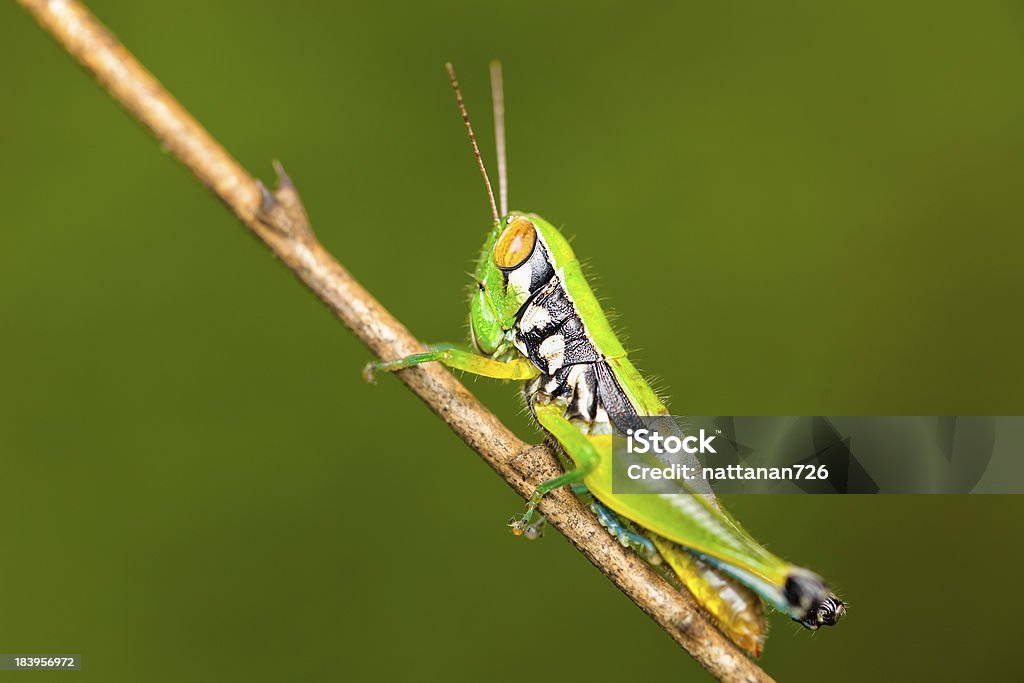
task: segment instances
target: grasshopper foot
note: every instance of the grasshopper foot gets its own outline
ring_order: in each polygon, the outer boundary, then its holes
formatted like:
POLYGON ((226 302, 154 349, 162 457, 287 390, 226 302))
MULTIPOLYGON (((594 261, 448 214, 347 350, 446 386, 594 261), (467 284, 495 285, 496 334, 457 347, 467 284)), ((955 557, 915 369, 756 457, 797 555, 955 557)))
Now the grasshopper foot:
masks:
POLYGON ((521 516, 514 516, 509 520, 508 524, 514 536, 522 536, 530 540, 535 540, 543 536, 544 529, 546 525, 546 517, 542 515, 538 517, 535 521, 531 521, 533 516, 532 510, 521 516))
POLYGON ((367 383, 375 385, 376 383, 376 372, 380 364, 373 362, 369 362, 364 367, 362 371, 362 377, 367 383))
POLYGON ((508 526, 513 534, 513 535, 518 536, 524 535, 529 524, 526 520, 520 517, 513 516, 509 519, 508 526))
POLYGON ((533 539, 539 537, 542 533, 541 528, 543 524, 543 516, 536 523, 532 522, 533 510, 529 509, 527 512, 520 516, 514 516, 510 518, 508 525, 514 536, 524 536, 529 539, 533 539))
POLYGON ((542 537, 546 524, 546 516, 541 515, 536 521, 528 525, 523 532, 523 536, 529 540, 536 540, 542 537))

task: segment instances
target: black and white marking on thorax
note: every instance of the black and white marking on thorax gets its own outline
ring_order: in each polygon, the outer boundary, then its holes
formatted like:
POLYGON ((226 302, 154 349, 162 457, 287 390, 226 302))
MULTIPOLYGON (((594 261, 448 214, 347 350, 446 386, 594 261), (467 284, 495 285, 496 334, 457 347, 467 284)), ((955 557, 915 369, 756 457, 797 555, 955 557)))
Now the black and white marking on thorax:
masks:
POLYGON ((555 273, 548 283, 533 295, 520 311, 519 320, 516 326, 513 343, 520 352, 529 357, 544 374, 553 375, 564 367, 584 363, 594 363, 602 358, 592 340, 567 291, 559 273, 555 273))
POLYGON ((561 270, 556 271, 547 247, 538 231, 538 239, 533 253, 521 266, 506 273, 508 286, 518 288, 529 296, 519 312, 513 332, 513 345, 543 373, 525 387, 526 403, 559 401, 566 403, 566 417, 586 427, 590 433, 609 432, 612 422, 623 431, 633 425, 632 420, 636 413, 590 336, 564 283, 561 270))

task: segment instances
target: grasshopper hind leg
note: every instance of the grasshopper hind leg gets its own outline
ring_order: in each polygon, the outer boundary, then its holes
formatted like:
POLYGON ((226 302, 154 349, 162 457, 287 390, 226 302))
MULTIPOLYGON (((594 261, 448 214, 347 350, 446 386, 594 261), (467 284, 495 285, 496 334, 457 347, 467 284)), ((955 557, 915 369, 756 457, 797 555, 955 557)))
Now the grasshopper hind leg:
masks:
POLYGON ((692 554, 660 537, 653 535, 654 540, 633 530, 627 522, 591 496, 584 484, 574 484, 571 490, 585 499, 600 522, 620 544, 635 551, 649 563, 666 573, 666 577, 689 592, 704 611, 725 635, 752 656, 757 657, 762 653, 766 632, 765 614, 760 598, 752 591, 725 574, 720 569, 702 561, 692 554))
MULTIPOLYGON (((662 558, 653 542, 643 535, 634 531, 615 513, 590 495, 589 491, 583 483, 577 482, 570 485, 572 492, 581 498, 595 515, 599 522, 620 545, 633 550, 649 563, 656 566, 662 564, 662 558)), ((546 519, 545 515, 540 515, 532 522, 524 526, 522 535, 531 540, 541 537, 546 524, 546 519)))
POLYGON ((571 486, 573 492, 584 499, 590 509, 596 516, 603 527, 623 546, 631 549, 642 557, 649 563, 656 566, 662 564, 662 559, 653 542, 643 535, 634 531, 614 512, 591 496, 585 485, 580 482, 571 486))

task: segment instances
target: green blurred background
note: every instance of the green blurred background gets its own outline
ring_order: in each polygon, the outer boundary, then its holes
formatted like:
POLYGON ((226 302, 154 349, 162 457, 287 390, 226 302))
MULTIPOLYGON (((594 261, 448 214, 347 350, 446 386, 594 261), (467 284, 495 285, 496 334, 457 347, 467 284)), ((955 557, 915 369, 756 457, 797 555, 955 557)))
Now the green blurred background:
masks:
MULTIPOLYGON (((662 380, 679 414, 1024 414, 1024 327, 1020 321, 1024 151, 1024 14, 1019 3, 552 3, 295 3, 242 1, 151 3, 96 0, 91 8, 253 174, 271 178, 270 159, 280 157, 301 189, 320 239, 423 340, 462 340, 467 277, 489 221, 487 205, 441 65, 455 62, 488 160, 493 164, 487 60, 505 61, 512 203, 567 227, 644 370, 662 380), (679 317, 658 315, 673 300, 679 317)), ((13 2, 0 5, 3 72, 0 285, 0 651, 82 653, 85 671, 36 675, 45 680, 548 680, 703 679, 699 667, 555 533, 534 544, 513 538, 503 524, 522 504, 491 471, 393 378, 370 388, 358 374, 369 353, 195 182, 100 91, 13 2)), ((812 635, 776 615, 762 665, 781 680, 998 677, 1016 669, 1022 497, 746 497, 731 500, 733 511, 771 548, 828 576, 852 607, 840 627, 812 635)), ((467 381, 523 438, 536 439, 512 386, 467 381)))

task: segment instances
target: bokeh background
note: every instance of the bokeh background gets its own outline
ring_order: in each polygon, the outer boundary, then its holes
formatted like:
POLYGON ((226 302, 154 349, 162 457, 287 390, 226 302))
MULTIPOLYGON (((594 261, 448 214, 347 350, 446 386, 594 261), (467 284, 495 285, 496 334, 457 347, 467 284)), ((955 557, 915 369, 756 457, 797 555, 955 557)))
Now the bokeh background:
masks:
MULTIPOLYGON (((512 206, 541 213, 570 232, 644 371, 660 378, 679 414, 1024 414, 1024 328, 1020 320, 1024 152, 1024 10, 1012 2, 674 3, 292 3, 233 0, 152 3, 94 0, 91 8, 254 174, 270 179, 270 159, 280 157, 299 185, 321 240, 422 340, 463 340, 467 275, 487 228, 488 208, 441 65, 454 60, 489 163, 494 161, 486 63, 496 56, 505 63, 512 206)), ((262 680, 701 680, 702 670, 555 533, 534 544, 513 538, 503 524, 522 502, 397 381, 361 382, 367 351, 11 2, 0 6, 3 81, 0 240, 0 652, 80 652, 86 670, 35 676, 101 681, 262 680)), ((841 626, 812 636, 776 615, 762 665, 780 680, 1002 677, 1015 669, 1020 633, 1016 606, 1024 497, 746 497, 730 500, 734 513, 771 548, 828 576, 852 607, 841 626)), ((536 439, 512 386, 466 380, 524 438, 536 439)))

